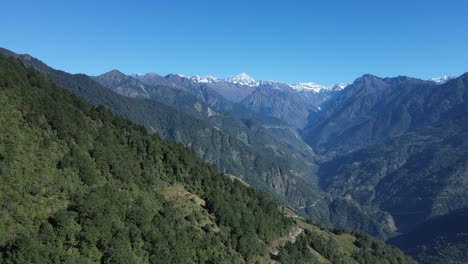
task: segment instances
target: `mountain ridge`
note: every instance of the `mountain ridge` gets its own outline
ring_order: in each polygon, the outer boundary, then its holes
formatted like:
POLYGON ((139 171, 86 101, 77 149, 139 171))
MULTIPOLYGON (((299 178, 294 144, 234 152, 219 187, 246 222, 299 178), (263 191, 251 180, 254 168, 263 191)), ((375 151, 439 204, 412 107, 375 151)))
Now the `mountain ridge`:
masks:
POLYGON ((406 77, 382 78, 367 75, 359 79, 331 100, 323 105, 323 111, 316 114, 312 129, 305 131, 309 141, 321 157, 318 174, 321 188, 334 197, 341 197, 390 214, 400 235, 391 240, 422 263, 463 263, 464 251, 468 245, 463 241, 465 225, 461 222, 451 227, 451 233, 444 236, 436 233, 422 234, 420 230, 431 231, 427 228, 436 218, 447 219, 452 213, 468 206, 468 173, 466 169, 468 165, 468 156, 466 152, 468 139, 468 74, 466 73, 443 84, 406 77), (420 240, 411 236, 416 234, 424 235, 420 240), (414 240, 421 244, 414 245, 414 240))
POLYGON ((464 98, 463 84, 456 84, 457 80, 464 80, 464 75, 440 85, 433 82, 406 77, 382 78, 370 75, 364 75, 321 106, 321 111, 309 117, 309 124, 303 132, 303 137, 316 151, 323 152, 325 148, 329 150, 346 151, 380 141, 384 139, 436 121, 447 116, 466 111, 466 104, 463 104, 464 98), (442 102, 447 99, 447 103, 442 102))
MULTIPOLYGON (((419 250, 425 246, 446 252, 451 250, 450 239, 456 243, 455 253, 466 246, 454 237, 427 239, 417 246, 406 244, 411 234, 431 223, 437 217, 444 219, 460 208, 466 207, 466 155, 464 151, 466 139, 468 105, 467 88, 468 72, 456 78, 443 78, 435 80, 422 80, 405 76, 384 78, 366 73, 344 89, 340 88, 322 97, 314 97, 314 93, 295 90, 285 83, 260 82, 256 88, 244 84, 252 80, 243 75, 229 88, 209 85, 208 81, 195 82, 180 75, 170 74, 163 77, 155 74, 147 76, 153 79, 144 83, 133 76, 128 76, 116 70, 91 78, 85 75, 72 75, 52 69, 29 55, 20 55, 1 49, 4 54, 21 59, 25 64, 47 73, 59 84, 95 104, 101 103, 171 140, 190 146, 206 161, 212 161, 220 168, 229 168, 236 175, 250 175, 246 179, 260 189, 281 193, 286 204, 293 204, 297 210, 325 224, 365 231, 382 238, 398 235, 398 245, 423 262, 444 258, 435 251, 427 252, 419 250), (302 156, 288 143, 296 142, 301 145, 302 136, 310 143, 312 156, 302 156), (227 97, 225 92, 240 87, 253 90, 239 102, 227 97), (309 175, 297 169, 300 162, 313 162, 309 175), (283 157, 299 155, 292 159, 259 159, 259 155, 283 157), (255 144, 264 146, 264 154, 253 148, 255 144), (246 168, 255 168, 257 176, 252 177, 246 168), (182 127, 190 123, 192 134, 182 127), (200 147, 211 139, 208 148, 200 147), (225 145, 231 156, 225 156, 225 145), (247 160, 238 159, 247 153, 247 160), (258 142, 256 133, 263 134, 258 142), (316 185, 315 170, 320 188, 316 185), (126 97, 115 97, 114 92, 126 97), (268 144, 280 140, 280 144, 268 144), (148 85, 153 81, 156 86, 148 85), (289 167, 283 165, 292 162, 289 167)), ((297 239, 315 250, 312 241, 299 235, 297 239)), ((187 195, 202 203, 197 196, 189 191, 187 195)), ((457 253, 452 256, 454 260, 464 256, 457 253)), ((0 162, 6 157, 0 151, 0 162)), ((312 91, 316 84, 309 84, 312 91)))
POLYGON ((265 195, 220 173, 213 167, 202 162, 188 148, 161 140, 158 136, 149 134, 144 128, 114 115, 104 106, 93 107, 80 98, 53 83, 49 77, 13 58, 8 59, 0 54, 0 142, 0 176, 3 180, 0 186, 0 202, 4 213, 0 219, 0 258, 7 263, 77 262, 94 263, 252 263, 272 261, 267 245, 289 232, 290 228, 297 226, 307 230, 298 239, 304 243, 280 246, 280 260, 287 254, 313 261, 318 257, 337 263, 388 261, 402 263, 415 263, 398 250, 363 235, 337 234, 290 217, 265 195), (311 249, 319 255, 309 255, 311 249))

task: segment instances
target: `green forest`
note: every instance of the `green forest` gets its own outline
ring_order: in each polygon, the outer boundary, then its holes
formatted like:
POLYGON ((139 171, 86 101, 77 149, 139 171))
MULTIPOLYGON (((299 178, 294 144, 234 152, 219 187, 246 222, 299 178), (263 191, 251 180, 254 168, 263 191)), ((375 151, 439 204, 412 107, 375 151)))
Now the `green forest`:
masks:
MULTIPOLYGON (((205 164, 191 151, 182 145, 169 143, 147 132, 145 128, 114 115, 104 106, 91 107, 82 99, 55 85, 50 78, 30 68, 26 68, 19 60, 0 55, 0 208, 0 263, 238 263, 262 263, 268 260, 270 243, 287 234, 300 220, 289 216, 267 195, 219 172, 214 166, 205 164)), ((284 256, 288 254, 304 259, 311 248, 333 263, 343 254, 340 245, 325 243, 306 230, 296 243, 287 243, 281 250, 278 258, 281 263, 303 263, 284 256)), ((356 236, 353 240, 352 258, 361 263, 395 263, 393 259, 407 260, 400 251, 370 238, 362 239, 356 236)), ((313 257, 304 261, 313 263, 313 257)))

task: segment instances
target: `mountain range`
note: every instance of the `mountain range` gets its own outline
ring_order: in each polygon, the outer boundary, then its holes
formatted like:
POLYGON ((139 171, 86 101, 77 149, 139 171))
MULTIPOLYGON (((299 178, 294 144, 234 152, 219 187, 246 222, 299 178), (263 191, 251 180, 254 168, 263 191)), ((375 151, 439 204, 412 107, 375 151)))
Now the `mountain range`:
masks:
MULTIPOLYGON (((183 97, 178 95, 179 90, 162 90, 167 92, 173 91, 180 102, 179 106, 188 106, 187 102, 195 103, 185 112, 190 112, 191 115, 176 110, 154 100, 141 100, 141 98, 132 98, 121 96, 102 86, 92 78, 82 74, 74 75, 61 71, 53 69, 40 61, 28 55, 19 55, 9 52, 7 53, 20 59, 27 65, 50 75, 56 83, 75 94, 82 97, 92 104, 97 105, 105 105, 115 113, 144 126, 151 132, 156 133, 165 139, 191 147, 196 153, 206 161, 217 166, 224 172, 246 179, 260 189, 267 190, 278 195, 280 199, 297 206, 316 200, 319 195, 318 187, 304 182, 311 182, 309 169, 292 168, 289 164, 294 157, 288 154, 287 150, 290 146, 275 145, 271 137, 264 139, 262 129, 252 131, 244 125, 240 128, 238 121, 228 123, 229 126, 239 129, 239 136, 231 136, 220 129, 200 119, 192 117, 198 111, 194 109, 196 103, 205 107, 203 103, 185 92, 186 100, 182 100, 183 97), (259 146, 258 150, 253 148, 259 146)), ((170 94, 163 91, 165 104, 171 100, 166 100, 170 94)), ((296 161, 306 168, 314 164, 309 165, 296 161)), ((254 123, 249 126, 255 128, 254 123)), ((204 117, 200 113, 199 118, 204 117)))
MULTIPOLYGON (((114 115, 104 106, 93 106, 55 83, 53 78, 22 63, 15 54, 2 52, 10 57, 0 54, 0 161, 1 167, 0 204, 3 212, 0 218, 0 258, 6 263, 207 263, 267 263, 271 262, 356 263, 388 262, 393 263, 415 263, 412 259, 402 254, 399 250, 365 235, 345 233, 339 230, 327 230, 304 220, 288 209, 277 204, 269 197, 241 181, 218 172, 216 168, 201 161, 194 152, 179 144, 170 143, 147 131, 144 127, 114 115)), ((46 66, 24 55, 23 60, 45 69, 46 66)), ((93 79, 81 79, 81 85, 93 79)))
POLYGON ((435 219, 444 219, 456 211, 463 210, 468 206, 468 157, 467 152, 468 132, 468 73, 444 82, 425 81, 406 77, 384 78, 368 75, 361 77, 331 100, 324 104, 321 112, 310 119, 309 125, 303 132, 303 136, 321 157, 318 175, 321 188, 333 196, 356 201, 361 204, 387 212, 391 215, 400 236, 391 240, 403 247, 408 246, 407 251, 415 256, 423 263, 436 263, 450 261, 454 263, 463 263, 468 256, 463 253, 467 246, 458 239, 466 234, 465 224, 451 225, 451 235, 443 236, 437 232, 425 234, 425 238, 420 240, 421 244, 416 245, 405 240, 416 241, 410 234, 415 234, 427 229, 435 219))
MULTIPOLYGON (((209 99, 212 95, 214 91, 226 99, 233 103, 238 103, 246 109, 252 112, 260 114, 263 116, 276 118, 281 120, 296 128, 302 128, 305 124, 310 111, 318 108, 320 104, 327 100, 336 92, 341 90, 346 86, 343 84, 339 84, 328 87, 323 86, 312 83, 306 83, 288 84, 279 82, 267 81, 258 81, 244 73, 235 76, 231 76, 221 79, 211 76, 197 76, 187 77, 179 74, 175 75, 171 74, 164 77, 158 75, 154 73, 149 73, 144 75, 132 74, 131 76, 149 85, 162 86, 168 86, 183 89, 208 101, 206 103, 212 105, 214 100, 209 99), (212 94, 203 96, 199 95, 200 91, 211 91, 206 93, 212 94), (195 90, 190 90, 190 87, 199 87, 195 90)), ((230 107, 223 109, 238 115, 238 117, 243 118, 238 109, 230 107)))
MULTIPOLYGON (((468 155, 467 151, 468 74, 424 80, 403 76, 383 78, 369 74, 363 75, 348 85, 339 84, 327 87, 312 83, 289 84, 269 81, 258 81, 245 74, 218 79, 212 76, 184 76, 176 73, 163 76, 154 73, 126 75, 116 69, 98 76, 74 75, 51 68, 42 62, 28 55, 20 55, 4 49, 0 53, 19 59, 26 65, 50 76, 50 81, 83 98, 92 105, 104 105, 114 113, 144 127, 164 139, 187 146, 201 159, 231 176, 270 194, 298 219, 302 216, 328 227, 337 227, 365 232, 396 245, 422 263, 463 263, 467 258, 466 228, 463 221, 468 202, 468 155), (435 227, 446 231, 430 232, 435 227)), ((283 244, 282 251, 273 255, 279 260, 302 258, 304 251, 317 250, 319 243, 310 237, 314 227, 304 229, 305 219, 295 226, 303 230, 296 243, 283 244)), ((354 233, 355 246, 386 248, 366 242, 366 237, 354 233)), ((345 261, 367 263, 371 257, 364 251, 345 261)), ((340 263, 332 253, 328 255, 322 252, 318 253, 333 263, 340 263)), ((289 227, 277 232, 276 236, 283 234, 289 227)), ((273 241, 265 238, 262 243, 267 244, 273 241)), ((340 237, 340 229, 336 229, 334 234, 340 237)), ((244 259, 252 260, 250 255, 243 255, 244 259)), ((185 186, 193 196, 191 187, 185 186)), ((234 247, 232 252, 240 250, 234 247)))
POLYGON ((307 262, 366 263, 385 261, 396 263, 415 263, 396 249, 364 235, 327 230, 307 222, 258 191, 237 180, 220 173, 213 167, 199 160, 194 153, 182 146, 167 142, 149 133, 142 127, 114 115, 104 106, 94 107, 55 84, 46 75, 27 67, 18 60, 0 55, 0 100, 2 104, 0 115, 0 162, 1 166, 0 201, 3 213, 0 219, 0 256, 3 262, 10 263, 77 262, 102 263, 248 263, 281 261, 285 263, 293 259, 302 259, 307 262))

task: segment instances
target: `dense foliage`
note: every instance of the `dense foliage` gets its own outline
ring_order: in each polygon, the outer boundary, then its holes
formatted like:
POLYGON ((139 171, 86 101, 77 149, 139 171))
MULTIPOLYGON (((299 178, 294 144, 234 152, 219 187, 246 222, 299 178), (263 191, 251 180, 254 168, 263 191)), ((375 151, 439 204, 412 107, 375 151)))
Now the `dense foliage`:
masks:
POLYGON ((21 62, 0 56, 0 205, 2 212, 0 219, 0 251, 5 263, 79 262, 126 263, 138 262, 177 263, 208 262, 212 263, 252 261, 265 254, 266 243, 287 230, 292 221, 282 216, 275 204, 262 194, 217 172, 214 167, 203 164, 195 154, 181 145, 170 144, 121 118, 113 116, 105 107, 90 107, 82 100, 57 87, 43 75, 34 70, 23 67, 21 62), (212 224, 202 223, 198 215, 187 215, 163 195, 165 189, 175 184, 181 184, 190 192, 207 202, 203 207, 215 220, 212 224))
MULTIPOLYGON (((259 187, 259 180, 267 183, 270 189, 277 193, 281 193, 292 201, 304 203, 308 200, 319 197, 319 192, 314 179, 313 152, 298 136, 295 130, 278 120, 270 120, 264 116, 252 113, 241 120, 237 116, 239 108, 225 112, 223 107, 208 105, 196 95, 204 88, 195 89, 196 84, 188 82, 181 82, 180 77, 173 76, 175 87, 168 87, 169 83, 162 85, 149 85, 115 70, 93 78, 103 86, 119 94, 140 99, 144 95, 152 100, 170 107, 195 119, 203 120, 206 127, 193 129, 193 125, 189 126, 182 123, 176 126, 179 133, 175 136, 164 137, 189 146, 206 161, 215 164, 221 169, 231 174, 244 176, 251 183, 259 187), (278 185, 288 185, 288 190, 278 185), (221 142, 219 137, 228 139, 221 142), (295 184, 296 180, 299 184, 295 184)), ((232 103, 225 100, 216 99, 223 105, 232 103)), ((167 80, 166 77, 159 77, 160 81, 167 80)), ((166 135, 167 131, 161 134, 166 135)), ((156 127, 161 125, 152 125, 156 127)))
POLYGON ((280 263, 289 263, 293 264, 308 263, 320 263, 317 258, 313 254, 310 249, 310 247, 306 235, 301 235, 296 239, 295 243, 288 242, 279 253, 277 258, 280 263))
MULTIPOLYGON (((83 100, 56 86, 49 78, 31 68, 27 68, 18 60, 0 56, 0 209, 0 262, 13 263, 222 263, 262 262, 267 259, 275 241, 289 235, 290 230, 304 224, 297 218, 285 217, 284 207, 281 212, 270 198, 238 181, 219 173, 214 166, 203 164, 195 154, 182 145, 167 143, 143 128, 112 114, 107 107, 91 107, 83 100)), ((348 234, 346 239, 332 238, 329 231, 321 230, 326 235, 325 239, 306 230, 295 243, 287 243, 278 256, 282 263, 307 262, 323 259, 338 263, 351 259, 352 248, 344 242, 354 238, 348 234), (305 249, 312 249, 315 254, 311 255, 305 249)), ((375 256, 365 245, 355 252, 356 258, 365 252, 362 263, 369 263, 365 257, 370 254, 372 260, 390 260, 401 255, 400 251, 387 249, 381 242, 382 251, 387 253, 375 256)), ((310 229, 318 229, 307 223, 310 229)))
MULTIPOLYGON (((236 110, 244 118, 250 119, 244 123, 217 110, 213 115, 209 115, 208 105, 193 96, 196 92, 192 86, 181 89, 177 89, 165 86, 153 86, 141 83, 132 78, 116 71, 104 75, 106 81, 100 80, 108 88, 126 95, 137 94, 150 96, 152 100, 145 100, 121 96, 104 87, 88 76, 81 74, 71 74, 51 68, 40 61, 28 55, 18 55, 0 48, 0 52, 19 58, 28 66, 35 68, 51 76, 55 83, 77 95, 94 105, 104 104, 114 113, 143 126, 165 139, 186 145, 198 154, 204 161, 215 165, 222 171, 242 178, 255 187, 271 193, 278 199, 318 222, 327 225, 343 226, 367 232, 385 239, 389 232, 389 228, 381 224, 386 222, 381 212, 363 207, 355 202, 350 202, 340 199, 334 200, 318 188, 315 177, 311 177, 315 170, 310 157, 297 150, 302 148, 295 143, 298 135, 290 132, 281 124, 270 126, 257 117, 236 110), (285 139, 282 143, 274 138, 285 139)), ((167 76, 171 82, 177 83, 178 76, 167 76)), ((214 103, 211 107, 223 107, 214 103)))
MULTIPOLYGON (((242 128, 239 120, 233 122, 234 118, 228 118, 224 115, 213 115, 209 119, 201 120, 203 115, 199 114, 194 105, 199 102, 186 92, 166 87, 146 87, 147 91, 151 94, 152 100, 143 100, 119 95, 102 86, 90 77, 82 74, 71 74, 51 68, 44 63, 28 55, 19 55, 0 48, 0 52, 20 59, 26 65, 39 70, 51 76, 54 82, 60 86, 83 98, 92 105, 103 105, 109 108, 113 113, 121 116, 137 124, 143 125, 147 130, 158 135, 163 138, 189 147, 201 158, 226 173, 232 174, 245 179, 255 187, 274 194, 277 198, 297 208, 320 198, 320 192, 315 182, 311 184, 311 179, 305 175, 312 171, 303 159, 289 158, 293 156, 288 150, 291 146, 283 144, 274 144, 271 136, 267 138, 264 129, 250 129, 242 128), (298 164, 304 168, 299 169, 298 164)), ((320 204, 307 214, 318 216, 324 221, 328 221, 325 204, 320 204)), ((113 79, 113 84, 117 83, 123 87, 127 87, 131 84, 113 79)), ((201 102, 201 106, 207 112, 206 105, 201 102)), ((193 86, 190 91, 195 92, 193 86)))
POLYGON ((280 252, 278 256, 278 261, 282 263, 292 263, 296 264, 303 263, 323 263, 323 259, 327 260, 331 263, 336 264, 360 263, 362 264, 369 263, 398 264, 415 263, 412 259, 404 255, 396 248, 387 246, 381 241, 374 239, 367 235, 359 234, 355 234, 356 238, 354 242, 354 248, 349 256, 343 252, 343 248, 339 246, 339 242, 336 237, 326 234, 322 234, 307 230, 303 234, 298 237, 295 243, 288 242, 280 252), (320 258, 314 252, 320 252, 320 258))
POLYGON ((374 263, 391 264, 395 264, 416 263, 411 259, 404 255, 396 248, 386 246, 383 242, 375 239, 367 235, 363 234, 356 234, 357 239, 355 242, 355 244, 360 250, 355 253, 352 257, 359 263, 374 263))

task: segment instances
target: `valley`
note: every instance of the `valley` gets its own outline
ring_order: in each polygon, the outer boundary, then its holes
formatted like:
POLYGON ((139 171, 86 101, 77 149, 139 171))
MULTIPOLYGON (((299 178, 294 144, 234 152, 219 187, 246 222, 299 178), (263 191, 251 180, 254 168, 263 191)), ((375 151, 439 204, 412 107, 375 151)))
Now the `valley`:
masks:
POLYGON ((0 264, 344 264, 468 264, 468 48, 468 1, 451 0, 443 1, 279 1, 217 0, 47 1, 5 1, 1 3, 2 19, 0 49, 0 264))
MULTIPOLYGON (((449 241, 430 252, 418 249, 435 241, 428 239, 409 246, 406 235, 422 228, 438 217, 443 217, 467 206, 467 158, 466 151, 467 133, 466 75, 443 82, 425 81, 406 77, 382 78, 371 75, 364 75, 348 86, 297 88, 302 86, 252 80, 247 74, 225 80, 189 77, 174 74, 163 77, 155 74, 127 75, 115 70, 93 78, 82 74, 74 75, 55 69, 28 55, 21 55, 2 49, 3 54, 17 58, 29 67, 47 74, 53 82, 94 105, 104 105, 114 113, 145 127, 148 131, 170 141, 187 146, 206 162, 256 188, 268 193, 292 212, 294 221, 309 219, 326 227, 364 232, 393 243, 420 260, 444 259, 440 252, 446 252, 453 246, 449 241)), ((187 208, 190 199, 205 207, 206 201, 198 197, 173 199, 184 193, 189 197, 193 195, 180 185, 175 195, 165 192, 166 199, 181 204, 179 209, 189 215, 196 214, 203 218, 198 230, 208 224, 217 234, 222 230, 212 214, 187 208)), ((280 239, 271 250, 275 258, 281 259, 280 249, 296 245, 280 239)), ((299 224, 295 238, 316 229, 299 224)), ((455 228, 456 237, 443 238, 460 241, 457 237, 464 234, 462 225, 455 228)), ((467 245, 457 241, 457 250, 467 245)), ((458 255, 450 256, 446 259, 463 259, 458 255)), ((322 255, 317 263, 328 263, 322 255)), ((311 243, 305 234, 304 243, 311 243)), ((321 255, 312 248, 312 255, 321 255)))
POLYGON ((56 85, 50 77, 24 64, 13 56, 0 55, 0 158, 1 169, 0 202, 4 214, 0 217, 0 254, 5 263, 85 262, 90 263, 268 263, 278 260, 284 264, 288 258, 320 263, 338 263, 384 261, 395 263, 415 263, 399 250, 363 234, 329 230, 302 218, 289 209, 276 203, 270 196, 247 185, 236 178, 224 175, 213 166, 202 162, 195 153, 180 144, 170 143, 147 131, 144 127, 114 115, 104 106, 92 106, 83 99, 56 85))

